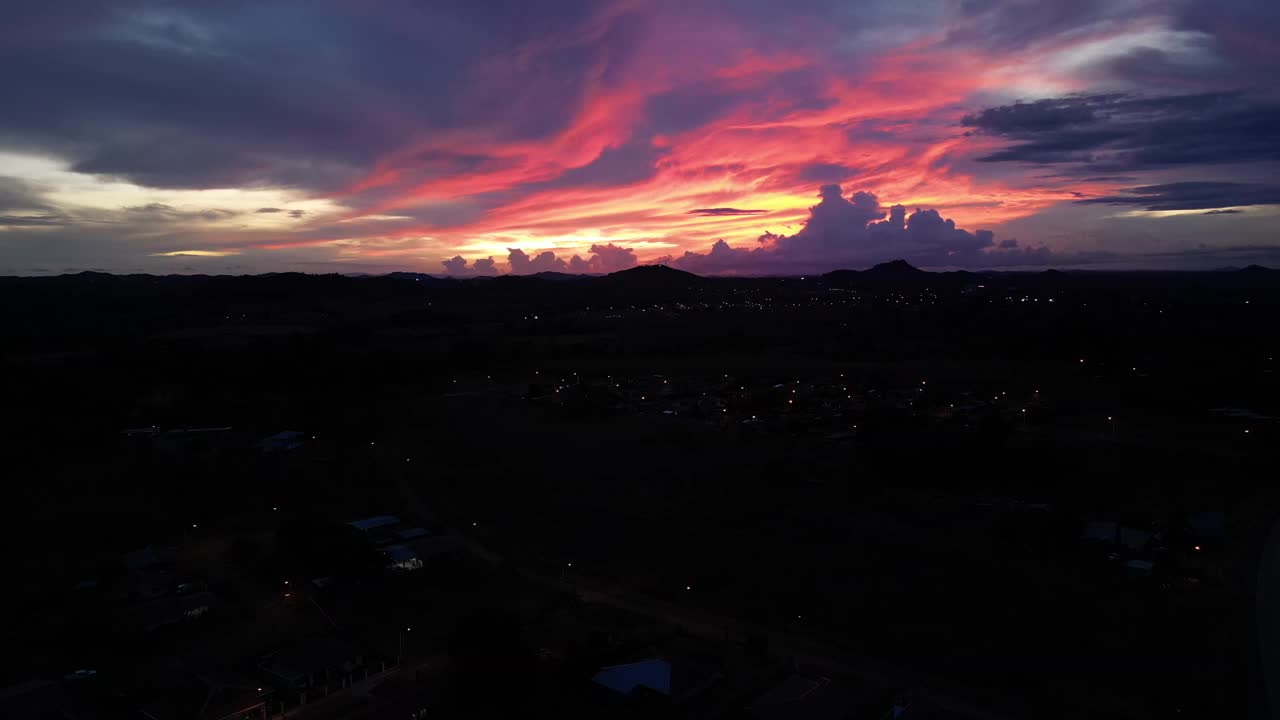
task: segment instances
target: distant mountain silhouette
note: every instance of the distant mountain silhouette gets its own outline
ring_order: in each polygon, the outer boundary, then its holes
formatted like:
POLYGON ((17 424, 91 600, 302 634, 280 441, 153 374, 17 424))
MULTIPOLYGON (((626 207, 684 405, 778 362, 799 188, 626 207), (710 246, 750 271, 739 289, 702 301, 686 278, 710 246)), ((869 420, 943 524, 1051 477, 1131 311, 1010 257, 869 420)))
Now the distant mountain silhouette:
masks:
POLYGON ((853 281, 861 274, 858 270, 841 269, 828 272, 820 276, 823 280, 831 282, 841 283, 853 281))
POLYGON ((917 278, 929 274, 901 259, 878 264, 861 274, 865 277, 888 278, 917 278))
POLYGON ((989 277, 971 271, 961 270, 942 273, 938 276, 949 282, 964 285, 979 283, 985 282, 989 277))
POLYGON ((52 297, 71 297, 110 293, 113 300, 140 301, 177 292, 198 293, 210 303, 252 301, 309 293, 343 299, 418 297, 425 293, 446 297, 577 302, 594 296, 615 301, 633 297, 649 300, 701 297, 744 289, 812 287, 860 289, 879 291, 899 289, 957 291, 980 284, 992 289, 1016 287, 1019 292, 1042 290, 1062 292, 1143 287, 1197 287, 1223 291, 1249 291, 1280 288, 1280 270, 1256 265, 1236 269, 1213 271, 1061 271, 1017 272, 923 271, 900 259, 861 271, 837 270, 799 282, 797 277, 705 277, 662 265, 644 265, 606 275, 578 275, 556 272, 462 278, 446 278, 417 272, 396 272, 383 275, 357 276, 280 272, 251 275, 118 275, 95 271, 44 277, 0 277, 0 291, 20 289, 48 294, 52 297))
POLYGON ((608 274, 603 279, 615 284, 622 284, 638 286, 666 287, 675 286, 688 286, 702 283, 705 279, 699 275, 658 264, 660 265, 642 265, 632 268, 608 274))
POLYGON ((954 273, 930 273, 915 267, 904 260, 899 259, 878 264, 864 271, 838 270, 827 273, 820 277, 828 284, 856 287, 916 286, 930 280, 936 281, 943 280, 954 273))
POLYGON ((710 279, 663 265, 643 265, 591 279, 587 287, 601 296, 616 299, 632 297, 648 299, 671 298, 679 298, 706 286, 714 281, 710 279))
MULTIPOLYGON (((440 278, 429 274, 413 272, 398 271, 389 273, 385 277, 405 280, 409 280, 421 283, 437 283, 450 282, 452 279, 440 278)), ((350 275, 347 277, 378 277, 373 275, 350 275)))
POLYGON ((543 272, 534 273, 528 276, 550 281, 575 281, 584 279, 593 276, 582 274, 576 274, 551 271, 541 271, 543 272))

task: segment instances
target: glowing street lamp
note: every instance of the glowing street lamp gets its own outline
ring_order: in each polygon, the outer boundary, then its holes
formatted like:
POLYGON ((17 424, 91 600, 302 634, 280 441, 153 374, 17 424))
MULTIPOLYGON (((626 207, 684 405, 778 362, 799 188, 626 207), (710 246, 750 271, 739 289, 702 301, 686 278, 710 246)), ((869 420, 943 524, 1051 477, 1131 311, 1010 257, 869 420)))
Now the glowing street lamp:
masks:
POLYGON ((404 635, 413 629, 410 627, 406 626, 398 633, 399 644, 399 648, 397 660, 397 664, 401 663, 403 659, 404 649, 404 635))

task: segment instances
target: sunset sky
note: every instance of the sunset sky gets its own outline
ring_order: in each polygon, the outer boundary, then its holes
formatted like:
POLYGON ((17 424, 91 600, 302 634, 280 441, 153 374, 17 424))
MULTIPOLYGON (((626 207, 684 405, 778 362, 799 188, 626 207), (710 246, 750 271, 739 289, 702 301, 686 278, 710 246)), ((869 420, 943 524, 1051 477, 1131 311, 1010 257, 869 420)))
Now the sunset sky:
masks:
POLYGON ((1203 268, 1280 263, 1280 3, 1263 0, 1166 1, 632 0, 581 2, 464 0, 115 2, 9 0, 0 29, 0 274, 51 274, 80 271, 206 273, 415 271, 467 275, 548 270, 601 273, 655 261, 706 274, 800 274, 902 258, 931 268, 1203 268))

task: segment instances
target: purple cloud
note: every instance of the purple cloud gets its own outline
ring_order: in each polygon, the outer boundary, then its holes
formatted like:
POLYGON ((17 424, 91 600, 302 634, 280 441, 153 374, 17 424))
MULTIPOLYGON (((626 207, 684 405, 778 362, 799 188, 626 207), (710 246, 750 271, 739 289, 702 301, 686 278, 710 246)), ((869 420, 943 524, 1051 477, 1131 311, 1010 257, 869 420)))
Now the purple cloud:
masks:
POLYGON ((734 248, 723 240, 716 241, 706 253, 690 252, 656 261, 699 274, 796 274, 821 272, 839 267, 860 267, 900 258, 922 267, 979 267, 1044 264, 1053 256, 1046 247, 1020 248, 1014 239, 997 244, 990 230, 969 231, 958 227, 934 209, 918 209, 909 214, 901 204, 885 209, 874 194, 860 191, 846 198, 838 185, 821 186, 819 203, 810 208, 810 216, 801 230, 791 236, 765 235, 759 248, 734 248))

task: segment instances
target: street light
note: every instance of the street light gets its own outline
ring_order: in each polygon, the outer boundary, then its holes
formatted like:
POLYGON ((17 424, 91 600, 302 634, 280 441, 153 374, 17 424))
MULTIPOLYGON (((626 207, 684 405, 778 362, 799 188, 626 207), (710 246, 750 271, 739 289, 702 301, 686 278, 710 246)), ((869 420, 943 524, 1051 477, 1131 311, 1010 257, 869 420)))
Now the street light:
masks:
POLYGON ((399 647, 397 660, 397 664, 402 663, 404 651, 404 634, 409 632, 413 629, 407 625, 398 633, 399 647))

